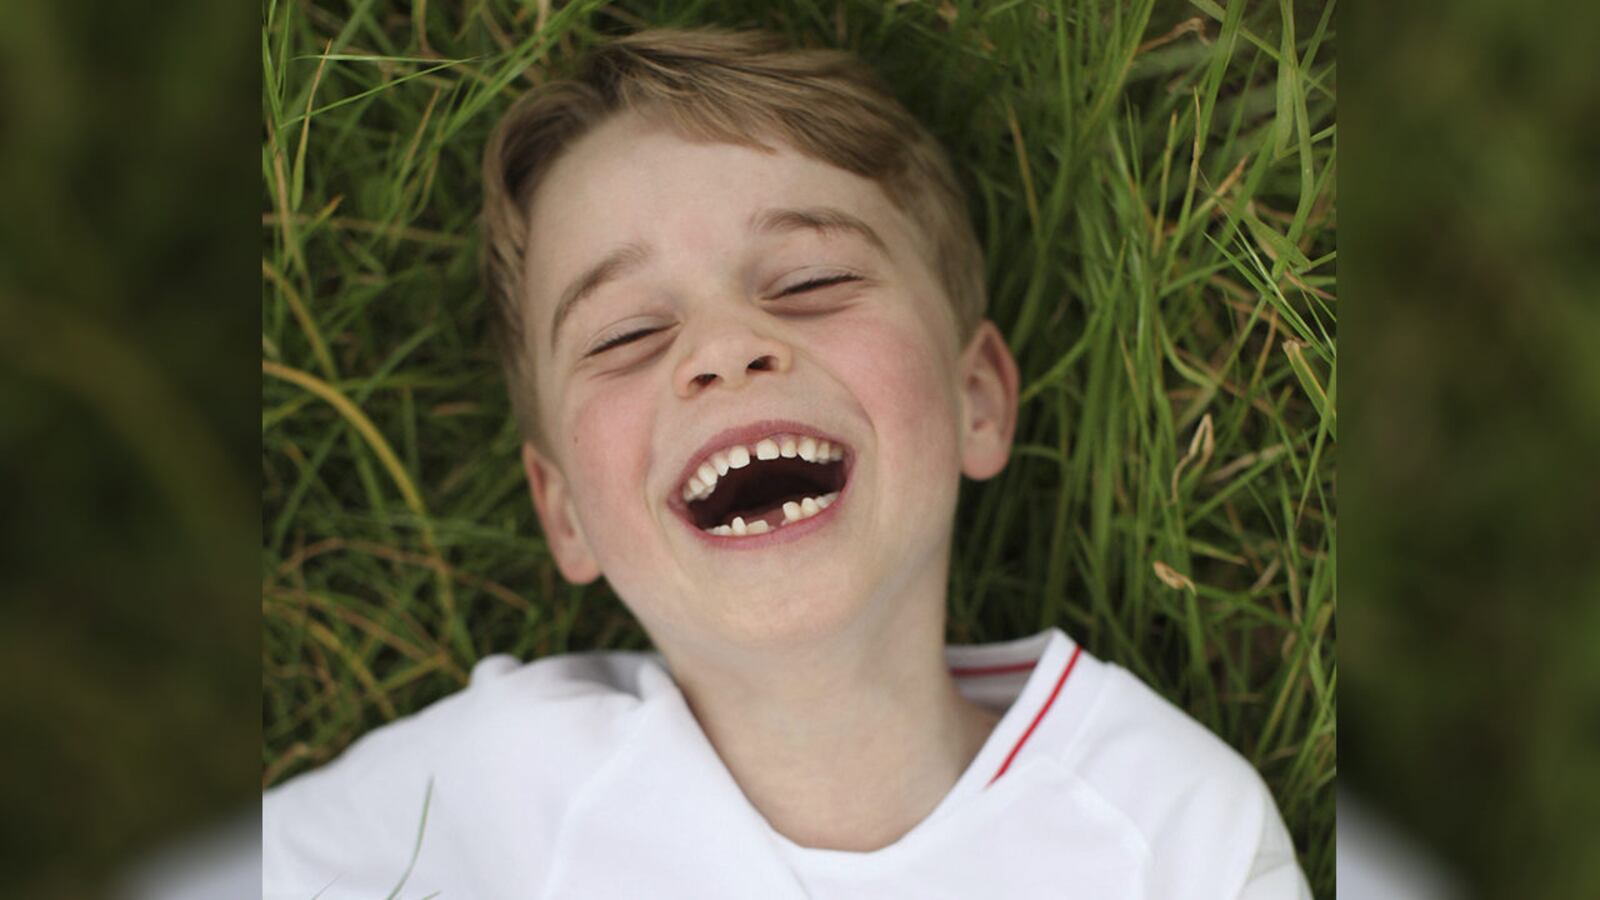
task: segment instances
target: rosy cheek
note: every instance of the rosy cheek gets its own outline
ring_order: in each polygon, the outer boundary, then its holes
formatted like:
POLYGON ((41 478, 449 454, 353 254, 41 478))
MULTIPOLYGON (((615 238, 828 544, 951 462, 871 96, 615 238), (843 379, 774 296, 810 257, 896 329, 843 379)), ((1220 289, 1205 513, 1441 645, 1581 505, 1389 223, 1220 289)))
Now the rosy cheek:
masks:
POLYGON ((648 462, 649 435, 654 419, 647 392, 642 390, 611 389, 585 392, 575 399, 565 424, 567 458, 580 474, 583 484, 598 508, 610 508, 629 499, 629 493, 643 483, 648 462))
POLYGON ((926 452, 940 446, 953 452, 954 418, 958 412, 953 393, 953 359, 946 359, 934 332, 923 328, 921 323, 887 318, 843 329, 830 340, 838 369, 852 392, 867 406, 869 415, 881 422, 894 423, 894 433, 912 435, 920 448, 919 457, 933 461, 936 455, 926 452))

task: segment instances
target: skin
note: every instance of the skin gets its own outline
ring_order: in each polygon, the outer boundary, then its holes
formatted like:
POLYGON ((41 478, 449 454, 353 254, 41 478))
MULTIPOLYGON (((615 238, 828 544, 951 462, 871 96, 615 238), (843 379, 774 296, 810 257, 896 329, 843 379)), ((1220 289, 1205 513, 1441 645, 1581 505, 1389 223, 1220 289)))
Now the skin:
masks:
POLYGON ((736 145, 690 142, 629 112, 601 125, 570 148, 549 173, 531 207, 525 316, 547 446, 523 447, 531 493, 551 551, 566 579, 582 584, 603 574, 647 630, 735 781, 776 830, 803 846, 866 851, 892 844, 931 812, 975 756, 999 717, 959 697, 942 656, 948 562, 959 477, 990 478, 1006 464, 1015 425, 1018 371, 997 328, 985 321, 963 346, 919 231, 874 183, 776 145, 771 152, 736 145), (844 441, 854 459, 849 488, 826 525, 793 540, 745 550, 707 540, 668 505, 694 452, 722 429, 774 418, 802 421, 844 441), (646 259, 573 306, 552 344, 552 316, 565 287, 613 249, 629 241, 647 250, 646 259), (834 207, 870 225, 883 248, 847 230, 758 232, 749 223, 762 209, 834 207), (597 354, 597 344, 641 328, 659 331, 597 354), (784 294, 804 282, 844 276, 857 280, 784 294))

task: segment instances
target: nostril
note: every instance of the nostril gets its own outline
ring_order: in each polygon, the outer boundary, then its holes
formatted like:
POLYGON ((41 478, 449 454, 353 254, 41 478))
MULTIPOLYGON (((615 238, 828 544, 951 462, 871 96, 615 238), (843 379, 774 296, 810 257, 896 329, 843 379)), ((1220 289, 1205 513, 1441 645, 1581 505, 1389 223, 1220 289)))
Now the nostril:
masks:
POLYGON ((708 385, 718 377, 714 374, 710 373, 703 373, 694 377, 693 382, 700 387, 704 387, 708 385))
POLYGON ((773 367, 774 361, 772 356, 765 355, 752 361, 746 368, 750 371, 770 371, 773 367))

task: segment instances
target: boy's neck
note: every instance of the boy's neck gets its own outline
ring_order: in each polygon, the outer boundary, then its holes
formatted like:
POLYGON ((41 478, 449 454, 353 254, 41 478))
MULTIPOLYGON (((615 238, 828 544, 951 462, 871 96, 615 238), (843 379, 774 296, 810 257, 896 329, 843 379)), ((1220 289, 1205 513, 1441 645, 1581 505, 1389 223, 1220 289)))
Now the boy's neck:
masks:
POLYGON ((932 567, 938 578, 883 601, 842 635, 757 656, 680 659, 661 648, 700 725, 745 795, 775 830, 801 846, 868 852, 892 844, 935 809, 980 749, 1000 716, 959 696, 944 659, 944 570, 932 567))

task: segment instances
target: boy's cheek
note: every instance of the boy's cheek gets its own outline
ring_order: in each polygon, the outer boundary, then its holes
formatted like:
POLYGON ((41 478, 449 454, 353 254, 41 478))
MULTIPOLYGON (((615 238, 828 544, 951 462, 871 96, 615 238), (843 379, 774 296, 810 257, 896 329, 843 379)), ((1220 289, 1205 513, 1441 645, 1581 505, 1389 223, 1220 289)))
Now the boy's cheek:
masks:
POLYGON ((879 428, 899 434, 914 435, 927 451, 953 441, 955 417, 959 411, 955 404, 955 359, 946 359, 933 335, 922 327, 921 323, 887 320, 868 327, 841 329, 827 344, 835 349, 850 389, 879 428))
POLYGON ((576 397, 561 426, 565 443, 566 458, 572 470, 575 495, 606 506, 642 489, 647 473, 654 416, 644 392, 619 392, 589 392, 586 396, 576 397))

